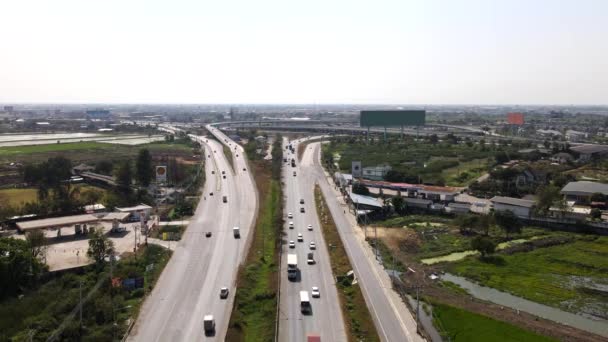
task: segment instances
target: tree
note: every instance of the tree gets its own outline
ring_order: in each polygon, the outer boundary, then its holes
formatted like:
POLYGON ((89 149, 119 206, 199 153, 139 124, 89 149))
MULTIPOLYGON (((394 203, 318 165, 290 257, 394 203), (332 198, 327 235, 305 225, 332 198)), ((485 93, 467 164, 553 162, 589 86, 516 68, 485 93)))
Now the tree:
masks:
POLYGON ((95 168, 95 172, 98 173, 102 174, 109 175, 112 173, 113 168, 113 164, 111 161, 105 160, 101 160, 96 163, 95 168))
POLYGON ((370 193, 369 189, 364 185, 360 183, 354 183, 352 187, 352 192, 356 194, 363 195, 369 195, 370 193))
POLYGON ((496 245, 490 238, 482 236, 476 236, 471 242, 471 248, 480 252, 482 258, 485 258, 486 256, 494 253, 496 248, 496 245))
POLYGON ((590 201, 593 202, 605 202, 606 200, 606 196, 603 194, 598 192, 591 194, 590 201))
POLYGON ((601 219, 602 214, 601 210, 597 208, 593 208, 590 213, 590 217, 594 220, 598 220, 601 219))
POLYGON ((0 298, 13 295, 34 284, 34 282, 45 269, 45 265, 35 258, 33 258, 27 242, 21 239, 7 238, 0 238, 0 298))
POLYGON ((116 182, 118 187, 123 193, 127 194, 131 192, 132 176, 131 165, 129 161, 123 161, 118 167, 116 174, 116 182))
POLYGON ((87 251, 87 256, 91 259, 98 265, 102 265, 106 258, 112 257, 115 253, 114 244, 103 232, 103 230, 99 229, 94 229, 91 234, 91 237, 88 243, 89 247, 87 251))
POLYGON ((553 185, 544 186, 539 188, 536 193, 537 198, 536 207, 536 212, 540 214, 545 215, 549 212, 549 210, 561 197, 559 188, 553 185))
POLYGON ((432 144, 437 144, 439 140, 438 136, 435 134, 433 134, 429 136, 429 142, 432 144))
POLYGON ((399 214, 403 214, 404 213, 406 208, 404 199, 400 196, 395 196, 397 197, 393 197, 391 201, 395 211, 396 212, 399 214))
POLYGON ((147 187, 149 186, 153 176, 152 163, 152 158, 150 153, 148 149, 140 149, 136 162, 136 178, 138 183, 142 186, 147 187))
POLYGON ((26 240, 28 244, 32 258, 41 259, 46 259, 46 252, 48 248, 46 239, 42 230, 33 230, 26 233, 26 240))
POLYGON ((493 217, 489 215, 482 215, 484 216, 479 216, 477 217, 477 221, 475 225, 475 227, 479 230, 486 236, 488 236, 490 227, 493 223, 493 217))
POLYGON ((461 234, 466 235, 470 233, 471 229, 475 227, 477 225, 477 221, 478 217, 474 215, 470 214, 463 214, 465 215, 460 215, 456 217, 455 223, 459 228, 461 234))
POLYGON ((508 238, 510 234, 515 233, 520 233, 523 225, 517 216, 510 210, 504 211, 494 211, 494 219, 496 223, 501 229, 505 231, 506 237, 508 238))
POLYGON ((508 162, 510 159, 507 154, 507 153, 503 151, 500 151, 495 154, 495 159, 497 164, 502 164, 508 162))

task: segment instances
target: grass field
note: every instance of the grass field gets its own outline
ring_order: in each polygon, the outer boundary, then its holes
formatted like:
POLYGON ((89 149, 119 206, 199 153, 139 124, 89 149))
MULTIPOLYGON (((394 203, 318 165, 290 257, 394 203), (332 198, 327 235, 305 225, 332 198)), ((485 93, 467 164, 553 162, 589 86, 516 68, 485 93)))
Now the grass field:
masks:
POLYGON ((536 342, 555 341, 553 339, 539 335, 504 322, 498 321, 489 317, 469 312, 455 307, 439 304, 433 304, 434 324, 441 328, 450 341, 485 342, 536 342))
POLYGON ((19 206, 24 203, 36 201, 37 199, 37 189, 33 188, 21 188, 17 189, 0 189, 0 200, 5 201, 10 205, 14 207, 19 206))
POLYGON ((600 290, 608 285, 608 237, 579 236, 573 242, 562 245, 537 249, 529 252, 495 256, 491 262, 485 262, 476 257, 471 257, 448 266, 450 271, 471 279, 481 284, 511 293, 533 301, 553 306, 574 313, 583 312, 606 316, 608 311, 608 292, 600 290))
MULTIPOLYGON (((29 202, 33 202, 37 201, 37 188, 12 188, 10 189, 0 189, 0 200, 6 200, 11 206, 18 207, 24 203, 29 202)), ((78 184, 74 186, 80 189, 80 191, 93 189, 105 193, 105 189, 85 184, 78 184)))
MULTIPOLYGON (((345 320, 349 341, 380 341, 379 337, 362 293, 358 284, 354 285, 350 285, 350 279, 344 277, 344 281, 337 281, 336 286, 338 290, 342 312, 345 320)), ((324 239, 328 246, 334 246, 330 251, 330 260, 333 273, 336 277, 342 276, 352 269, 351 265, 332 217, 326 204, 324 198, 318 185, 315 187, 315 200, 324 239)))
POLYGON ((85 161, 92 161, 104 159, 120 159, 131 158, 137 155, 138 151, 143 148, 149 149, 152 154, 156 154, 171 152, 186 155, 190 155, 192 149, 188 145, 178 142, 169 143, 165 142, 158 142, 133 146, 112 144, 97 142, 77 142, 71 143, 4 147, 0 147, 0 161, 23 162, 23 163, 44 161, 50 157, 61 155, 68 157, 74 162, 85 161))
POLYGON ((277 291, 278 253, 282 215, 282 195, 279 181, 271 179, 269 162, 251 162, 256 180, 256 184, 260 195, 260 206, 252 244, 245 265, 239 271, 234 308, 231 315, 226 340, 233 341, 273 341, 275 334, 276 323, 277 291))

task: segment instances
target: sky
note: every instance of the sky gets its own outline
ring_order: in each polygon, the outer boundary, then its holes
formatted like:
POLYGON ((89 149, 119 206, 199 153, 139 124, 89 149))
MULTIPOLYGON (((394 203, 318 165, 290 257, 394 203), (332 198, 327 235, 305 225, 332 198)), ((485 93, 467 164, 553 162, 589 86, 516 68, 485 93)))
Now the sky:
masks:
POLYGON ((175 103, 440 104, 608 104, 608 0, 309 0, 303 1, 281 0, 166 0, 0 0, 0 103, 175 103))

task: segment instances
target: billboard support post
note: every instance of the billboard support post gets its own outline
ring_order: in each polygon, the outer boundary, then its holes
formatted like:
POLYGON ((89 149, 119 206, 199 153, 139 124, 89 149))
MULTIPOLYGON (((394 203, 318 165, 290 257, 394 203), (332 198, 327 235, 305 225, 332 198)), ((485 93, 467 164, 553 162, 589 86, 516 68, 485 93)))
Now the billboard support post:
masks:
POLYGON ((404 137, 404 127, 405 126, 401 125, 401 137, 402 141, 404 137))
POLYGON ((387 128, 388 127, 384 126, 384 140, 386 144, 387 141, 387 128))
POLYGON ((367 129, 366 141, 369 145, 370 126, 368 126, 367 129))

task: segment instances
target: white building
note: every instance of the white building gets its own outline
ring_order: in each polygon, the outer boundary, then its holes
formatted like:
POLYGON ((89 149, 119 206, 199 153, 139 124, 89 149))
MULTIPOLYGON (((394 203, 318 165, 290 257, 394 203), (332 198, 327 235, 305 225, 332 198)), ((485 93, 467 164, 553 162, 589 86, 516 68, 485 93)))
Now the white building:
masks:
POLYGON ((522 218, 530 218, 532 213, 533 208, 535 205, 535 201, 508 197, 499 196, 495 196, 490 200, 493 204, 495 211, 505 211, 509 210, 513 212, 517 217, 522 218))
POLYGON ((130 214, 130 219, 134 221, 138 221, 142 215, 143 215, 146 220, 150 218, 152 207, 145 204, 139 204, 139 205, 131 207, 121 208, 116 208, 116 211, 130 214))

